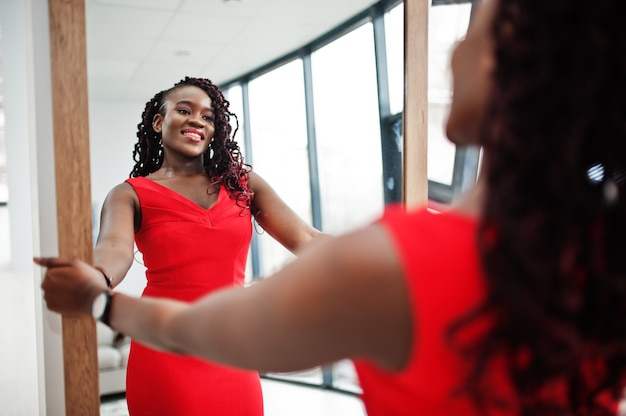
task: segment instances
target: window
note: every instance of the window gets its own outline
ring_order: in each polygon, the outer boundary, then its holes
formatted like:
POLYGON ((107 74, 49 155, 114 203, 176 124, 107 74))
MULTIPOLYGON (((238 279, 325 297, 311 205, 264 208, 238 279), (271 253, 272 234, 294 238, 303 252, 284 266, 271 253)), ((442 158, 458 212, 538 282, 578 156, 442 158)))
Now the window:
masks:
MULTIPOLYGON (((310 222, 311 216, 311 203, 307 147, 306 122, 302 60, 294 60, 250 82, 249 87, 250 111, 250 131, 252 146, 253 169, 269 183, 279 195, 299 216, 310 222)), ((280 268, 294 256, 257 226, 257 230, 261 233, 259 237, 261 268, 262 275, 266 275, 280 268)))
POLYGON ((247 160, 246 155, 245 132, 246 127, 244 120, 243 108, 242 89, 240 84, 236 84, 224 91, 225 98, 229 101, 230 107, 229 105, 230 111, 236 115, 236 119, 231 118, 231 127, 234 134, 238 125, 238 129, 234 138, 238 144, 245 161, 247 160))
MULTIPOLYGON (((298 59, 285 58, 285 63, 258 77, 253 72, 226 90, 232 109, 239 117, 240 129, 237 139, 247 159, 254 168, 303 219, 321 224, 322 231, 332 234, 344 233, 378 218, 384 208, 385 200, 396 201, 400 200, 402 153, 402 114, 404 103, 404 5, 400 2, 387 2, 389 9, 376 11, 377 17, 370 16, 371 10, 352 19, 329 38, 322 38, 304 46, 298 59), (374 28, 378 29, 382 12, 384 21, 390 109, 384 109, 383 131, 386 139, 382 144, 378 96, 374 28), (383 173, 383 158, 387 172, 383 173)), ((449 60, 451 48, 465 34, 470 17, 471 2, 437 5, 430 8, 429 38, 429 112, 428 175, 430 184, 444 189, 443 200, 448 200, 459 168, 459 151, 445 138, 444 125, 450 103, 451 87, 449 60)), ((351 361, 345 360, 328 367, 287 374, 270 374, 275 377, 353 392, 360 391, 351 361)), ((264 276, 275 271, 294 257, 258 227, 251 247, 256 269, 264 276)))
MULTIPOLYGON (((249 163, 249 161, 246 149, 246 139, 245 141, 246 130, 244 110, 243 99, 243 93, 241 84, 236 84, 231 86, 223 91, 226 99, 228 100, 230 104, 229 108, 231 113, 235 113, 236 119, 231 117, 231 126, 233 134, 235 134, 234 139, 238 144, 241 152, 244 158, 244 163, 249 163)), ((253 245, 248 254, 248 259, 246 263, 245 278, 245 283, 248 284, 253 280, 253 265, 254 258, 252 253, 257 247, 253 245)))
POLYGON ((323 230, 333 234, 343 232, 364 224, 378 216, 383 210, 382 165, 375 60, 372 23, 368 23, 312 53, 313 90, 320 182, 323 230))
POLYGON ((385 33, 389 84, 390 104, 391 114, 402 113, 404 104, 404 4, 402 2, 385 14, 385 33))
POLYGON ((451 51, 458 40, 465 35, 469 22, 471 7, 471 3, 434 6, 430 8, 429 19, 429 54, 428 71, 429 75, 428 88, 428 116, 429 120, 428 131, 428 179, 446 185, 452 185, 456 147, 446 138, 444 128, 451 99, 451 76, 449 62, 451 51))

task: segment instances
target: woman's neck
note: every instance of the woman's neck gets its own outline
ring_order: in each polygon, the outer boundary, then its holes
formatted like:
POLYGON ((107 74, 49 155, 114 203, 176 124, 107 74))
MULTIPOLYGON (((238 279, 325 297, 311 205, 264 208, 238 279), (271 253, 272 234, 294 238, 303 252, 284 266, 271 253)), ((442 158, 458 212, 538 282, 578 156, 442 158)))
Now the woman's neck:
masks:
POLYGON ((161 176, 165 177, 184 176, 189 177, 199 175, 205 175, 205 171, 201 159, 184 161, 173 161, 166 158, 161 167, 157 171, 161 176))

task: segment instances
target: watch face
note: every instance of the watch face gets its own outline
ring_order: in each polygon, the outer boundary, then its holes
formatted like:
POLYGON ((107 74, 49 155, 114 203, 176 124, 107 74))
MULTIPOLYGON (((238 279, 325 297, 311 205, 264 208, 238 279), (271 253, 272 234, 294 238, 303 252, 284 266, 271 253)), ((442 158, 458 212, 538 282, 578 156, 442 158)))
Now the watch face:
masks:
POLYGON ((107 292, 101 292, 96 298, 92 306, 92 314, 93 318, 97 320, 101 319, 103 315, 107 305, 108 300, 108 296, 107 292))

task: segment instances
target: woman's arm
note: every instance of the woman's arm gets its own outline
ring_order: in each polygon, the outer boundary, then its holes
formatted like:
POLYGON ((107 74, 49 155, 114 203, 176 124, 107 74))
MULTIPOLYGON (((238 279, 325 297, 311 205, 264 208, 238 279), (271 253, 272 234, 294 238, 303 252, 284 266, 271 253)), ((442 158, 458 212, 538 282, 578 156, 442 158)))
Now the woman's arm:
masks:
MULTIPOLYGON (((228 365, 265 371, 295 371, 349 357, 369 358, 388 369, 399 369, 406 363, 413 337, 409 299, 400 264, 386 232, 380 225, 374 225, 316 245, 276 274, 247 288, 226 289, 210 295, 190 305, 161 299, 135 298, 117 293, 112 300, 110 322, 114 329, 154 348, 198 356, 228 365)), ((35 260, 48 269, 42 286, 50 309, 63 313, 90 313, 91 303, 80 299, 94 299, 100 291, 84 282, 85 265, 75 261, 67 262, 57 259, 35 260)))
POLYGON ((101 213, 100 227, 96 245, 94 251, 94 264, 111 279, 114 287, 122 281, 132 264, 134 253, 134 234, 139 225, 139 203, 138 198, 131 185, 127 183, 122 183, 111 190, 104 201, 101 213))
POLYGON ((252 204, 252 211, 258 224, 276 240, 293 253, 299 251, 306 245, 313 240, 317 240, 329 236, 311 226, 300 217, 283 201, 269 184, 255 172, 250 172, 249 186, 254 192, 254 198, 252 204))

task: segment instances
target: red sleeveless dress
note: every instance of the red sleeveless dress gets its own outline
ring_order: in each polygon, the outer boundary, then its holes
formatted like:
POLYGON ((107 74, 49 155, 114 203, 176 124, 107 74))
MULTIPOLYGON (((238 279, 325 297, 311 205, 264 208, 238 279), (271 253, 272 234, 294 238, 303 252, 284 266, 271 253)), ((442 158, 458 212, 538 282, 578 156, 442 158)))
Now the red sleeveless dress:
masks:
MULTIPOLYGON (((367 361, 355 360, 355 366, 363 392, 362 397, 368 416, 388 416, 421 415, 430 416, 455 415, 472 416, 477 414, 470 401, 460 398, 452 398, 451 394, 459 384, 468 367, 446 344, 446 332, 451 324, 483 299, 486 292, 475 243, 477 226, 477 220, 454 213, 433 213, 425 209, 407 213, 397 206, 387 209, 380 222, 389 232, 403 267, 412 308, 414 340, 408 362, 403 370, 395 372, 386 371, 367 361)), ((502 368, 494 368, 491 375, 507 396, 507 381, 502 368)), ((477 336, 482 328, 472 326, 467 336, 477 336)))
MULTIPOLYGON (((153 297, 162 297, 186 301, 193 301, 217 289, 243 285, 248 251, 252 233, 250 210, 243 210, 230 198, 226 189, 221 186, 216 203, 208 209, 157 183, 143 177, 127 179, 139 197, 142 219, 140 230, 134 235, 146 269, 147 285, 142 295, 153 297)), ((206 415, 263 416, 262 392, 258 372, 240 370, 207 362, 196 358, 155 351, 132 341, 127 372, 127 387, 126 396, 130 414, 134 416, 195 416, 206 415)))
MULTIPOLYGON (((403 267, 412 309, 414 338, 408 363, 402 370, 394 372, 385 370, 366 360, 355 360, 355 366, 363 392, 362 397, 368 416, 402 416, 406 415, 435 416, 478 416, 479 412, 466 396, 454 396, 454 392, 461 384, 471 364, 463 360, 447 343, 447 335, 450 325, 484 300, 487 288, 476 246, 477 220, 458 213, 450 212, 437 214, 424 209, 407 213, 396 207, 387 210, 380 222, 388 231, 403 267)), ((508 408, 489 411, 490 416, 519 415, 519 401, 513 388, 502 357, 497 357, 486 368, 485 380, 491 393, 506 401, 508 408)), ((491 325, 489 318, 482 318, 465 327, 458 333, 462 341, 477 340, 491 325)), ((546 396, 558 401, 565 398, 558 382, 545 390, 546 396)), ((606 394, 599 399, 613 414, 617 414, 618 404, 606 394)))

